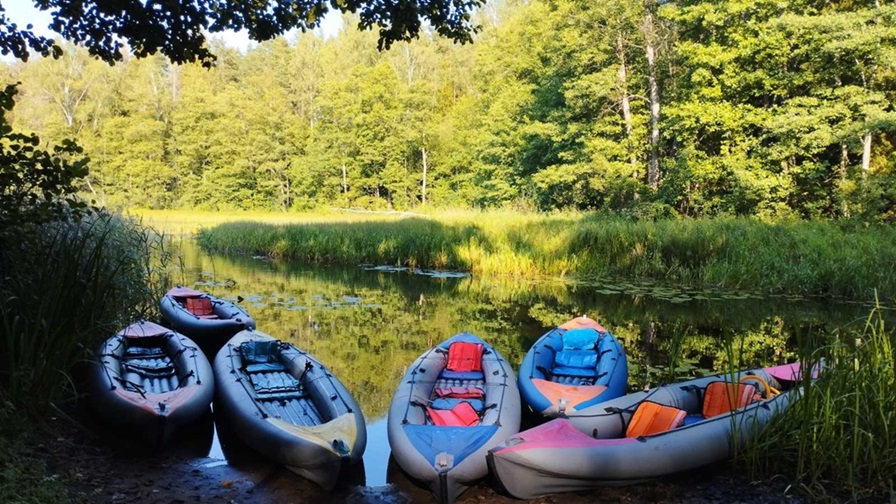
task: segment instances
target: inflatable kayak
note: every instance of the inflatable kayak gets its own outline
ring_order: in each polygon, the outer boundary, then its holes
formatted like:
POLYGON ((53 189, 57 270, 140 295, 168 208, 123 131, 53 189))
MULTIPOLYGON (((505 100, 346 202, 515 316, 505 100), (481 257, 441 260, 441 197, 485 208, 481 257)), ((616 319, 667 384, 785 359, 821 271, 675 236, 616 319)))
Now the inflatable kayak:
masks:
POLYGON ((217 352, 234 334, 245 329, 254 329, 256 325, 252 317, 241 307, 229 301, 215 297, 203 292, 180 286, 176 286, 168 291, 163 297, 160 303, 160 308, 163 319, 174 329, 195 340, 207 354, 213 357, 217 352))
POLYGON ((97 351, 97 357, 91 363, 88 379, 92 407, 108 423, 125 427, 154 446, 160 446, 166 443, 179 427, 194 421, 208 411, 214 394, 215 382, 211 367, 206 357, 192 340, 167 328, 148 321, 142 321, 129 326, 105 341, 97 351))
POLYGON ((395 463, 411 478, 429 487, 440 504, 450 504, 464 491, 486 475, 488 471, 485 455, 489 449, 519 430, 521 410, 515 376, 509 363, 492 347, 471 333, 460 333, 427 351, 412 364, 402 379, 392 399, 387 420, 388 436, 395 463))
POLYGON ((215 415, 221 417, 243 443, 289 469, 329 490, 334 487, 343 466, 359 462, 366 447, 366 425, 362 412, 353 397, 340 381, 319 361, 304 351, 261 332, 247 330, 236 334, 220 351, 214 361, 217 389, 214 402, 215 415))
POLYGON ((595 321, 586 317, 577 317, 547 332, 531 347, 525 356, 519 370, 519 389, 524 401, 534 413, 543 417, 574 416, 581 410, 601 402, 619 397, 627 392, 628 367, 625 353, 621 345, 612 334, 595 321))
POLYGON ((800 364, 796 363, 777 367, 754 369, 733 374, 723 374, 686 381, 624 396, 590 408, 574 420, 556 419, 507 439, 488 453, 489 467, 502 486, 513 496, 526 499, 554 493, 579 491, 601 486, 633 483, 692 469, 725 460, 756 436, 772 417, 784 410, 799 396, 800 364))

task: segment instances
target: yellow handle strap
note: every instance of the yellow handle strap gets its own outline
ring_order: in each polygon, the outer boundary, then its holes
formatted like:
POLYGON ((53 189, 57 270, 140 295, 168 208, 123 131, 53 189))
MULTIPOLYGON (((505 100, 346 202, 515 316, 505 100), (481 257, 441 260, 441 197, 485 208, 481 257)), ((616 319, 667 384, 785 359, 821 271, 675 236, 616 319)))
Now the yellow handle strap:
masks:
POLYGON ((781 392, 773 387, 763 378, 759 376, 755 375, 747 375, 740 378, 738 382, 744 382, 750 380, 755 380, 759 382, 763 386, 765 391, 769 398, 779 395, 781 392))

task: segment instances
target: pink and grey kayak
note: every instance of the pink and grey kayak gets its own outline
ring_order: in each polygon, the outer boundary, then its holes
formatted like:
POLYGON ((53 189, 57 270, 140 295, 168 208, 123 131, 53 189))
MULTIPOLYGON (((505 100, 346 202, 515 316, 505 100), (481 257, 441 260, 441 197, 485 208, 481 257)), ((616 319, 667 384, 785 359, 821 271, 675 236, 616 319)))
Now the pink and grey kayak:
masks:
POLYGON ((210 409, 215 387, 213 372, 207 358, 192 340, 170 329, 148 321, 142 321, 129 326, 105 341, 97 351, 97 357, 91 363, 89 378, 91 404, 98 414, 109 423, 125 427, 138 437, 157 447, 166 443, 179 428, 196 420, 210 409))
POLYGON ((472 333, 460 333, 425 352, 408 368, 392 399, 387 422, 388 436, 395 462, 411 478, 429 487, 440 504, 450 504, 464 491, 487 475, 488 470, 485 456, 489 449, 519 430, 521 412, 519 395, 512 367, 499 352, 472 333))
POLYGON ((585 490, 602 486, 634 483, 700 467, 727 459, 739 448, 751 441, 773 416, 786 409, 801 394, 800 363, 716 375, 663 386, 604 402, 581 411, 574 419, 557 419, 510 437, 489 452, 488 461, 493 474, 508 493, 519 498, 531 498, 555 493, 585 490))

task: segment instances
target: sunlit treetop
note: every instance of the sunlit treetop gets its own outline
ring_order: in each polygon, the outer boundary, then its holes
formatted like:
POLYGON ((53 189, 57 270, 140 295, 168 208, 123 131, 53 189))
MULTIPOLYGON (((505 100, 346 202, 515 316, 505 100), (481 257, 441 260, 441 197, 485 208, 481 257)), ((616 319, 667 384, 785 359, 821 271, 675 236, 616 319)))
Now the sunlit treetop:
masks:
MULTIPOLYGON (((39 9, 49 11, 53 20, 49 27, 70 41, 84 45, 94 56, 111 63, 121 60, 123 47, 139 57, 160 52, 176 63, 198 61, 208 66, 216 60, 206 44, 205 33, 246 30, 253 41, 266 41, 295 28, 304 31, 318 27, 326 13, 332 10, 359 14, 359 29, 379 28, 378 47, 387 50, 393 42, 411 40, 417 37, 424 23, 428 23, 439 35, 461 43, 469 42, 476 28, 471 21, 471 13, 485 0, 295 0, 291 1, 273 0, 32 0, 39 9)), ((59 49, 52 40, 35 34, 30 26, 24 27, 13 25, 4 14, 0 0, 0 52, 26 61, 30 50, 46 55, 58 53, 59 49)))

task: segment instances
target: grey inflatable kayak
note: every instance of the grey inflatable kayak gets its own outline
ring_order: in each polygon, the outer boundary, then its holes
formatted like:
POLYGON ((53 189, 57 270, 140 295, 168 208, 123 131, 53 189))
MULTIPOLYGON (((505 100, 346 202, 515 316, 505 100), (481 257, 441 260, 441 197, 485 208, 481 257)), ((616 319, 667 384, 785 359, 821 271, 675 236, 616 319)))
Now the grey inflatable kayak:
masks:
POLYGON ((800 363, 787 365, 706 377, 660 387, 611 400, 582 411, 573 419, 556 419, 507 439, 488 453, 490 469, 509 494, 521 498, 530 498, 555 493, 585 490, 602 486, 634 483, 692 469, 725 460, 757 435, 773 416, 785 410, 800 395, 800 363))
POLYGON ((429 487, 440 504, 450 504, 465 490, 487 475, 488 470, 485 455, 489 449, 519 430, 521 410, 520 399, 513 370, 507 361, 492 347, 471 333, 460 333, 424 353, 411 365, 399 384, 391 402, 387 423, 389 440, 395 462, 412 479, 429 487))
POLYGON ((214 393, 215 383, 211 367, 206 357, 193 341, 183 335, 152 322, 142 321, 129 326, 105 341, 97 351, 96 358, 91 363, 88 379, 91 405, 106 422, 127 428, 136 436, 155 446, 162 446, 172 437, 178 428, 194 421, 208 411, 214 393))
POLYGON ((343 465, 359 463, 366 446, 366 426, 362 412, 352 396, 340 381, 318 360, 304 351, 261 332, 247 330, 236 334, 217 354, 213 365, 218 384, 214 402, 214 413, 225 421, 243 443, 287 468, 327 489, 334 488, 343 465))
POLYGON ((214 356, 218 351, 234 334, 245 329, 254 329, 256 325, 254 319, 243 308, 232 302, 212 296, 204 292, 180 286, 176 286, 168 291, 160 302, 160 310, 163 318, 172 328, 196 341, 207 355, 214 356))

